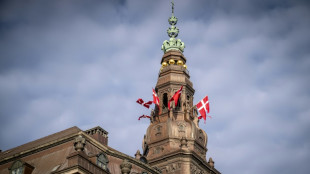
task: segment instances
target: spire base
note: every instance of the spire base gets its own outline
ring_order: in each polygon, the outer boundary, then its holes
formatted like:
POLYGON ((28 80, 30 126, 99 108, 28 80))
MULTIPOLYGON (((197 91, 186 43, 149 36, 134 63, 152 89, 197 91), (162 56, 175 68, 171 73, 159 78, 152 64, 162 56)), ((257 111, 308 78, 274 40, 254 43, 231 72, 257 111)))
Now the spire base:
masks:
POLYGON ((164 53, 165 53, 170 50, 176 50, 181 52, 182 53, 183 53, 185 46, 184 42, 183 42, 179 39, 174 38, 170 38, 169 41, 167 40, 164 41, 161 49, 162 49, 164 53))

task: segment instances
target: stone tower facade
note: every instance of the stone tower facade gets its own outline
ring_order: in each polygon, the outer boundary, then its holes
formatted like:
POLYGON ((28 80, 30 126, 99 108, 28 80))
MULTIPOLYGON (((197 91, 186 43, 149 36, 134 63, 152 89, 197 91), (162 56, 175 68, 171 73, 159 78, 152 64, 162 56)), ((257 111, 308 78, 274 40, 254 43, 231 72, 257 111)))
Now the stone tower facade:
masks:
POLYGON ((169 40, 164 41, 162 48, 164 54, 161 60, 161 68, 155 90, 160 100, 159 108, 156 106, 155 111, 152 112, 151 122, 146 132, 143 142, 143 155, 151 166, 156 166, 164 174, 168 173, 181 174, 203 174, 220 173, 214 167, 214 163, 211 157, 207 162, 206 157, 208 137, 205 131, 199 127, 199 121, 197 117, 197 112, 193 103, 193 98, 195 91, 191 82, 189 72, 186 65, 186 59, 183 53, 185 46, 181 40, 175 38, 178 36, 179 30, 176 26, 178 20, 174 15, 174 5, 172 2, 172 15, 168 20, 171 25, 167 31, 170 38, 169 40), (169 111, 168 107, 168 103, 171 98, 182 86, 183 88, 176 106, 173 100, 169 111))

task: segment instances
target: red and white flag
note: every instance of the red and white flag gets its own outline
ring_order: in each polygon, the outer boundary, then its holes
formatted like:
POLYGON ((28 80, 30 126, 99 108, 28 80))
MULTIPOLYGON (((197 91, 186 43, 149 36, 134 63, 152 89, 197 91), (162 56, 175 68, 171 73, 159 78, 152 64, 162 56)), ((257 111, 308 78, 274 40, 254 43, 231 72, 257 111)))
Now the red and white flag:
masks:
POLYGON ((159 108, 159 98, 154 89, 152 89, 153 91, 153 103, 157 105, 158 105, 159 108))
POLYGON ((149 102, 144 103, 143 99, 139 98, 136 102, 139 104, 140 104, 149 109, 149 108, 152 103, 152 101, 147 101, 149 102))
POLYGON ((139 117, 138 120, 140 120, 142 118, 149 118, 150 119, 152 117, 145 115, 143 115, 139 117))
POLYGON ((140 98, 136 101, 137 103, 142 105, 144 103, 143 99, 140 98))
MULTIPOLYGON (((210 110, 209 105, 208 96, 207 96, 205 97, 204 97, 201 101, 196 104, 196 106, 198 110, 201 115, 201 116, 197 118, 199 119, 204 118, 202 119, 206 120, 207 114, 207 112, 208 114, 210 110)), ((208 117, 210 117, 209 115, 208 117)))
POLYGON ((159 103, 159 99, 158 95, 157 95, 155 90, 152 88, 153 92, 153 103, 158 106, 159 111, 159 115, 161 113, 160 110, 159 103))
POLYGON ((170 111, 170 102, 174 100, 175 104, 175 108, 177 106, 178 102, 178 100, 182 92, 183 85, 182 87, 181 85, 181 87, 173 96, 169 101, 168 104, 168 108, 170 111))

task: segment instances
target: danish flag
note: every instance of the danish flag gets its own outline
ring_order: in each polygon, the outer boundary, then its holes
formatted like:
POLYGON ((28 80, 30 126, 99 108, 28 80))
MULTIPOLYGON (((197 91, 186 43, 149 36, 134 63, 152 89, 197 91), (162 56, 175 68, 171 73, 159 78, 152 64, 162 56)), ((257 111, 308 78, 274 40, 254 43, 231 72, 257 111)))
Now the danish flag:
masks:
POLYGON ((159 98, 157 94, 156 95, 156 91, 152 88, 153 92, 153 103, 158 106, 159 111, 159 115, 161 113, 159 105, 159 98))
POLYGON ((181 85, 181 87, 173 96, 169 101, 168 104, 168 108, 170 111, 170 102, 174 100, 175 104, 175 108, 177 106, 178 102, 178 100, 182 92, 183 85, 182 87, 181 85))
MULTIPOLYGON (((200 102, 196 104, 196 106, 198 110, 201 115, 201 116, 197 118, 199 119, 204 118, 202 119, 206 120, 207 114, 207 112, 208 114, 210 110, 209 109, 209 105, 208 96, 207 96, 203 98, 200 102)), ((210 117, 209 115, 208 117, 210 117)))
POLYGON ((149 102, 144 103, 143 99, 139 98, 136 102, 139 104, 140 104, 149 109, 149 108, 152 103, 152 101, 147 101, 149 102))
POLYGON ((153 91, 153 103, 157 105, 158 105, 159 108, 159 98, 156 93, 154 89, 152 89, 153 91))
POLYGON ((142 118, 149 118, 150 119, 152 117, 145 115, 143 115, 139 117, 138 120, 140 120, 142 118))

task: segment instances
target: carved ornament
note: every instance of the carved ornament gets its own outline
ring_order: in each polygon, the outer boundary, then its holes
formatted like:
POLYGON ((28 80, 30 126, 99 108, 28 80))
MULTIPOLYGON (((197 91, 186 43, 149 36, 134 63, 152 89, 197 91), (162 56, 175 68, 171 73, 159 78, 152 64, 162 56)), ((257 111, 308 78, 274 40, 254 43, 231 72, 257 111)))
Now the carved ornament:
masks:
POLYGON ((193 164, 190 165, 190 170, 191 174, 207 174, 207 173, 200 169, 200 168, 193 164))
POLYGON ((167 173, 172 173, 176 171, 181 169, 181 163, 175 163, 167 165, 165 169, 167 173))
POLYGON ((85 137, 84 139, 82 136, 83 135, 79 135, 75 140, 74 144, 75 150, 79 152, 79 151, 83 151, 86 143, 85 137))

